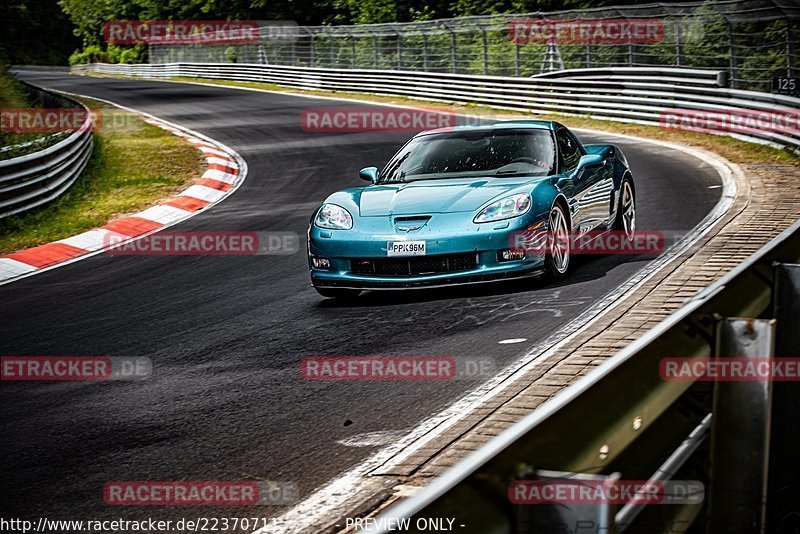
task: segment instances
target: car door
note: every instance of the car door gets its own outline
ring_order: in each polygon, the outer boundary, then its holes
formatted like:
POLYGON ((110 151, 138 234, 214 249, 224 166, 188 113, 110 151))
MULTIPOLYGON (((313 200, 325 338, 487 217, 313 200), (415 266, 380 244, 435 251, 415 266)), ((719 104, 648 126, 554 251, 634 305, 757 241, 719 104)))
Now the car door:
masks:
POLYGON ((574 194, 570 201, 573 223, 573 230, 582 233, 597 227, 607 219, 611 192, 613 188, 613 180, 609 179, 605 166, 596 166, 586 167, 576 172, 580 158, 586 153, 582 146, 572 134, 565 128, 559 128, 556 132, 556 139, 558 144, 560 173, 570 173, 574 194))

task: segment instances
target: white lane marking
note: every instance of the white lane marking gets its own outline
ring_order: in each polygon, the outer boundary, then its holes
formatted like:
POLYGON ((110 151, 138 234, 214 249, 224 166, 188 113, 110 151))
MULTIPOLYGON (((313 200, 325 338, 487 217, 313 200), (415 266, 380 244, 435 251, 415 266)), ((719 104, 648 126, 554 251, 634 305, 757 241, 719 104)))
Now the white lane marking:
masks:
POLYGON ((527 341, 527 338, 509 338, 511 339, 506 339, 499 341, 498 340, 498 344, 514 344, 521 343, 527 341))
MULTIPOLYGON (((87 95, 54 89, 50 88, 51 91, 62 94, 87 98, 100 101, 128 112, 138 114, 146 121, 151 120, 175 130, 192 136, 196 139, 205 140, 206 145, 196 145, 201 150, 205 149, 220 151, 224 157, 233 157, 239 166, 238 179, 233 182, 233 187, 226 192, 227 196, 233 193, 242 185, 248 174, 248 167, 246 162, 240 154, 224 144, 200 133, 157 117, 149 113, 115 103, 108 100, 87 95)), ((106 250, 104 248, 40 269, 32 268, 26 264, 6 258, 0 258, 0 272, 10 272, 15 267, 20 274, 11 277, 0 276, 0 285, 7 284, 79 261, 102 253, 106 250), (22 271, 13 264, 25 265, 28 270, 22 271)), ((193 216, 216 204, 219 200, 202 209, 192 212, 181 210, 186 215, 181 219, 175 220, 149 232, 139 235, 117 244, 119 245, 146 237, 154 233, 161 231, 193 216)))
POLYGON ((393 431, 376 431, 357 435, 342 439, 337 441, 338 444, 350 447, 368 447, 391 444, 403 436, 401 432, 393 431))
MULTIPOLYGON (((733 205, 738 193, 735 176, 744 181, 744 175, 739 167, 710 152, 672 143, 618 134, 613 135, 639 142, 650 143, 688 154, 712 166, 721 177, 723 189, 720 199, 712 211, 684 238, 614 291, 607 295, 573 321, 561 328, 544 341, 535 345, 513 363, 478 388, 468 393, 449 407, 424 421, 404 437, 338 476, 276 519, 279 528, 261 529, 253 534, 282 533, 287 534, 315 529, 334 518, 337 511, 347 506, 359 491, 369 491, 377 483, 370 480, 369 474, 379 470, 386 471, 399 464, 485 403, 503 392, 523 376, 568 343, 584 329, 589 327, 621 303, 626 295, 635 291, 661 270, 678 258, 713 228, 733 205)), ((602 131, 580 129, 588 133, 609 135, 602 131)))

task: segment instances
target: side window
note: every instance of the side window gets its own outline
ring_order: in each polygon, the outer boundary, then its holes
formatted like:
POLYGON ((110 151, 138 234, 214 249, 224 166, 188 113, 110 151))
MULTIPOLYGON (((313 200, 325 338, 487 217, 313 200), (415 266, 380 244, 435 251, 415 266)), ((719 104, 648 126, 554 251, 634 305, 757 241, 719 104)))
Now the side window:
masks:
POLYGON ((559 152, 559 162, 560 172, 565 172, 573 170, 577 165, 582 154, 580 147, 577 142, 563 127, 556 132, 556 136, 559 152))

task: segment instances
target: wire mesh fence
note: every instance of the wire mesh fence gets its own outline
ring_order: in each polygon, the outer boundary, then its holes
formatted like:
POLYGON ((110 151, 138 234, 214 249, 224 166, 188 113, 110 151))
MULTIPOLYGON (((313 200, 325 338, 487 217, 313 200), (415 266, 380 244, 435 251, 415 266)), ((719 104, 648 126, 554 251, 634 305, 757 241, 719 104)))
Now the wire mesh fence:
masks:
POLYGON ((652 4, 636 6, 445 19, 421 22, 344 26, 297 26, 263 27, 256 42, 242 43, 150 44, 149 63, 198 62, 253 63, 343 69, 370 69, 420 71, 526 77, 555 70, 607 67, 672 67, 717 69, 726 71, 728 83, 734 88, 769 91, 774 77, 794 77, 797 71, 800 6, 793 0, 712 0, 679 4, 652 4), (646 33, 639 38, 637 32, 643 28, 646 33))

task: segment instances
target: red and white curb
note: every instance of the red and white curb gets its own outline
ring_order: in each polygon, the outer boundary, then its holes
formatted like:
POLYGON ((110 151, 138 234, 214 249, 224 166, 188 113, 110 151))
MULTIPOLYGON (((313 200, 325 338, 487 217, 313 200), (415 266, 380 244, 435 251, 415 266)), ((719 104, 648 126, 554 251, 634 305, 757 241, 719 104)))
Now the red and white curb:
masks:
POLYGON ((157 118, 149 114, 123 107, 111 102, 103 101, 128 111, 142 115, 145 121, 186 139, 205 155, 207 168, 202 177, 181 193, 141 212, 111 221, 105 225, 65 239, 0 256, 0 285, 103 252, 113 243, 117 246, 156 232, 185 220, 219 202, 235 191, 247 176, 247 165, 239 154, 226 146, 201 134, 157 118))

